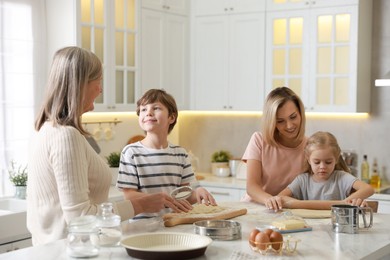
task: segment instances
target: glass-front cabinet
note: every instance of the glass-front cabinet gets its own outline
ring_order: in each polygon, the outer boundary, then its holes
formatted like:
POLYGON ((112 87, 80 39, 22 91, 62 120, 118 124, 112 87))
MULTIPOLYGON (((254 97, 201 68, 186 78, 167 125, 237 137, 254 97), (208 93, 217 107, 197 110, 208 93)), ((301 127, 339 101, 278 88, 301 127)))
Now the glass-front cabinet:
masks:
MULTIPOLYGON (((327 7, 317 6, 312 2, 300 9, 277 11, 267 11, 266 54, 266 84, 267 92, 278 86, 287 86, 293 89, 302 98, 307 111, 322 112, 369 112, 370 76, 370 41, 371 17, 371 1, 361 1, 361 3, 347 6, 327 7)), ((280 10, 282 1, 289 6, 293 5, 292 1, 275 0, 280 10)))
POLYGON ((94 52, 102 60, 104 69, 103 82, 103 92, 95 102, 95 111, 126 111, 133 110, 137 95, 138 67, 137 43, 138 39, 137 5, 138 1, 134 0, 79 0, 80 14, 78 45, 94 52))

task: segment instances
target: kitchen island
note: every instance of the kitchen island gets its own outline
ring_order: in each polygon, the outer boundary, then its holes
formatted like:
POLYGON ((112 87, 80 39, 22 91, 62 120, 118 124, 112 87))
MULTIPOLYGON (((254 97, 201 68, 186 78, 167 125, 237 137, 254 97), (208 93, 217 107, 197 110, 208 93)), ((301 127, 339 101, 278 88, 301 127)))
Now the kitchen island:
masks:
MULTIPOLYGON (((292 233, 288 235, 300 240, 295 254, 291 255, 284 253, 281 255, 267 255, 266 258, 270 257, 273 259, 371 259, 389 259, 390 255, 390 215, 384 214, 374 213, 374 226, 370 229, 360 231, 359 234, 338 234, 333 232, 329 218, 323 219, 306 219, 307 224, 312 226, 313 230, 304 232, 292 233)), ((254 251, 249 247, 248 240, 249 234, 255 227, 268 224, 279 214, 271 212, 261 205, 253 203, 233 202, 228 203, 226 202, 219 205, 240 208, 244 207, 248 209, 247 214, 233 219, 241 224, 242 228, 242 238, 234 241, 220 241, 214 240, 211 245, 207 248, 205 255, 197 259, 255 259, 265 257, 254 251)), ((0 259, 54 259, 58 260, 63 259, 72 259, 66 255, 66 240, 61 240, 56 242, 40 246, 27 248, 0 255, 0 259)), ((131 259, 123 247, 110 247, 108 248, 101 248, 99 256, 92 259, 131 259)), ((194 233, 193 225, 187 224, 168 228, 161 225, 157 231, 172 232, 181 232, 194 233)), ((137 230, 130 228, 128 222, 123 222, 124 232, 124 236, 141 232, 137 226, 137 230)))

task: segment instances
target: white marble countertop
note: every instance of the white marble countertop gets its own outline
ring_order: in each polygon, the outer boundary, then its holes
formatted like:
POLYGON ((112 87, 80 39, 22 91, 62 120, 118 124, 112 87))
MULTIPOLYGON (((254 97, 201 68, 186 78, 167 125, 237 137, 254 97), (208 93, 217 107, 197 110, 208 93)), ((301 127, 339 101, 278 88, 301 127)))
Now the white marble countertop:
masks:
MULTIPOLYGON (((293 237, 301 240, 298 245, 297 251, 293 256, 284 254, 282 255, 266 255, 274 259, 377 259, 389 259, 390 255, 390 215, 380 214, 376 213, 374 216, 374 226, 370 229, 361 231, 357 234, 338 234, 333 232, 330 223, 330 219, 306 219, 307 223, 314 228, 312 231, 295 233, 289 234, 293 237)), ((252 229, 260 225, 269 224, 276 215, 272 212, 270 212, 260 205, 252 203, 234 202, 230 202, 227 206, 234 207, 245 207, 249 210, 246 215, 235 218, 242 226, 242 239, 231 241, 220 241, 214 240, 211 245, 207 248, 205 255, 197 259, 256 259, 262 257, 259 253, 252 251, 248 243, 248 237, 252 229)), ((39 259, 43 260, 48 259, 73 259, 66 255, 66 240, 61 240, 56 242, 40 246, 27 248, 0 255, 0 259, 39 259)), ((122 247, 100 248, 99 256, 93 259, 132 259, 122 247)), ((157 231, 172 232, 179 232, 194 233, 193 226, 190 224, 167 228, 161 225, 157 231)), ((125 221, 123 225, 127 226, 124 236, 141 232, 138 227, 134 230, 125 221)))

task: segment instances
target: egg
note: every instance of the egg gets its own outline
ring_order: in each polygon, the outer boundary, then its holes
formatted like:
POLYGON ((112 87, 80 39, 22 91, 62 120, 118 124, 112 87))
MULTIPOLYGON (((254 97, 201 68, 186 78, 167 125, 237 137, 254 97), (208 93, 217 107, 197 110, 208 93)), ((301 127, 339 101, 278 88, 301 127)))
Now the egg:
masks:
POLYGON ((281 248, 283 240, 283 238, 282 234, 276 231, 273 231, 270 235, 270 240, 272 244, 272 248, 276 250, 279 250, 281 248))
POLYGON ((266 250, 268 247, 270 242, 270 238, 269 237, 266 233, 260 232, 256 235, 255 241, 258 249, 262 250, 266 250))
POLYGON ((269 237, 273 231, 273 230, 268 228, 268 229, 263 230, 262 232, 267 234, 269 237))
POLYGON ((255 230, 252 230, 251 234, 250 232, 249 241, 250 245, 255 247, 256 246, 255 242, 256 236, 260 231, 257 229, 253 229, 255 230))

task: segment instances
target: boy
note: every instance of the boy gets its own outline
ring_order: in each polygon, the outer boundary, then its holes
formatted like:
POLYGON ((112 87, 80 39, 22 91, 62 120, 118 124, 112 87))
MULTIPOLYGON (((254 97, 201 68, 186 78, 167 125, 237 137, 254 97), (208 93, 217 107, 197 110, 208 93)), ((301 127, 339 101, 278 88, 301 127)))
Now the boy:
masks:
MULTIPOLYGON (((172 130, 177 122, 178 112, 174 98, 163 90, 155 89, 149 89, 137 102, 137 114, 139 117, 139 125, 146 132, 146 137, 141 141, 128 145, 122 150, 117 185, 124 193, 125 198, 129 199, 143 196, 147 193, 166 192, 168 195, 174 189, 181 186, 189 185, 195 188, 190 197, 185 200, 174 200, 174 206, 170 206, 173 211, 178 212, 182 211, 187 212, 192 209, 191 204, 204 202, 207 205, 217 205, 211 194, 205 189, 198 185, 189 160, 188 155, 184 148, 169 143, 167 139, 168 135, 172 130)), ((150 214, 142 214, 134 218, 145 218, 155 216, 150 214)))

